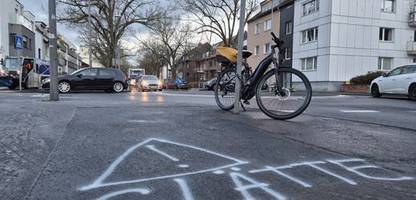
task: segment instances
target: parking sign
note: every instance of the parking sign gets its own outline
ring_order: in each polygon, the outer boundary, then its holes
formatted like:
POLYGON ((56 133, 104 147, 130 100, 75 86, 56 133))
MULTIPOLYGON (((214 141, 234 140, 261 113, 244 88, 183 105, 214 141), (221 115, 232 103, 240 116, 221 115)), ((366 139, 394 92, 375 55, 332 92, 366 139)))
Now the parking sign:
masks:
POLYGON ((22 49, 23 47, 23 40, 22 36, 18 35, 16 35, 15 38, 15 48, 18 49, 22 49))

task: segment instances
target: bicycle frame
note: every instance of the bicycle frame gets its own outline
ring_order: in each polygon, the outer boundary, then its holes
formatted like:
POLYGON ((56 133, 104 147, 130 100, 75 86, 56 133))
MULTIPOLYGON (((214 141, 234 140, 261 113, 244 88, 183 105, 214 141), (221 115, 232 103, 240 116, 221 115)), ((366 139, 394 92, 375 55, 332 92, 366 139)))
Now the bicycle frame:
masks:
MULTIPOLYGON (((270 64, 273 63, 274 69, 271 70, 276 70, 279 69, 279 63, 277 62, 277 58, 275 58, 275 48, 272 48, 272 53, 267 56, 266 58, 261 61, 253 73, 249 78, 247 81, 242 84, 243 86, 242 90, 241 99, 246 100, 248 100, 254 97, 256 93, 256 87, 263 75, 267 73, 267 69, 269 69, 270 64)), ((280 92, 281 88, 279 84, 280 80, 279 82, 276 75, 276 83, 278 83, 278 91, 280 92)), ((279 57, 281 57, 281 51, 279 51, 279 57)))

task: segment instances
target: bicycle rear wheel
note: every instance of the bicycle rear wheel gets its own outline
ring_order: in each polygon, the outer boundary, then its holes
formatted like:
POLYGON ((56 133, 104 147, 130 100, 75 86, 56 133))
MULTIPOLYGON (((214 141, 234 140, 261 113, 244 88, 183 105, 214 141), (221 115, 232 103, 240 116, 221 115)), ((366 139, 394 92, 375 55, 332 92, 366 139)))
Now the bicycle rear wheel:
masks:
POLYGON ((284 120, 290 119, 302 114, 309 105, 312 97, 312 88, 309 81, 305 75, 297 70, 289 68, 279 68, 276 79, 276 69, 269 71, 261 80, 257 86, 256 91, 256 97, 257 103, 262 112, 273 119, 284 120), (278 85, 282 88, 279 92, 278 85))
POLYGON ((226 111, 230 110, 234 108, 235 96, 236 96, 235 91, 235 84, 237 79, 237 75, 235 69, 231 68, 227 69, 226 69, 221 72, 217 79, 217 83, 214 88, 215 97, 217 105, 223 110, 227 110, 226 111))

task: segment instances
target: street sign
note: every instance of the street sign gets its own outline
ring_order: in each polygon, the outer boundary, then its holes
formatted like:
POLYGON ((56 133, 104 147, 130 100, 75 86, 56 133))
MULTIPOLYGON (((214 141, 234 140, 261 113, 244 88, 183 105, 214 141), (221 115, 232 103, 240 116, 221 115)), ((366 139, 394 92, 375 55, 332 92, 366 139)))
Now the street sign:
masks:
POLYGON ((16 35, 15 38, 15 48, 18 49, 23 49, 23 37, 19 35, 16 35))

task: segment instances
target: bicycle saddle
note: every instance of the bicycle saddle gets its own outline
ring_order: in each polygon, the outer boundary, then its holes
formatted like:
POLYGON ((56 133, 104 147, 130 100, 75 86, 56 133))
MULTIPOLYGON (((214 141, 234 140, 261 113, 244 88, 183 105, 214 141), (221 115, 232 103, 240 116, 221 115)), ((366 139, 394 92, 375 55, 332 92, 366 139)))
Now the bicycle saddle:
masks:
MULTIPOLYGON (((236 63, 237 61, 237 56, 238 52, 236 49, 228 47, 218 47, 216 50, 216 52, 217 60, 222 63, 227 62, 236 63)), ((247 50, 243 50, 243 59, 245 59, 251 56, 252 54, 253 53, 247 50)))

